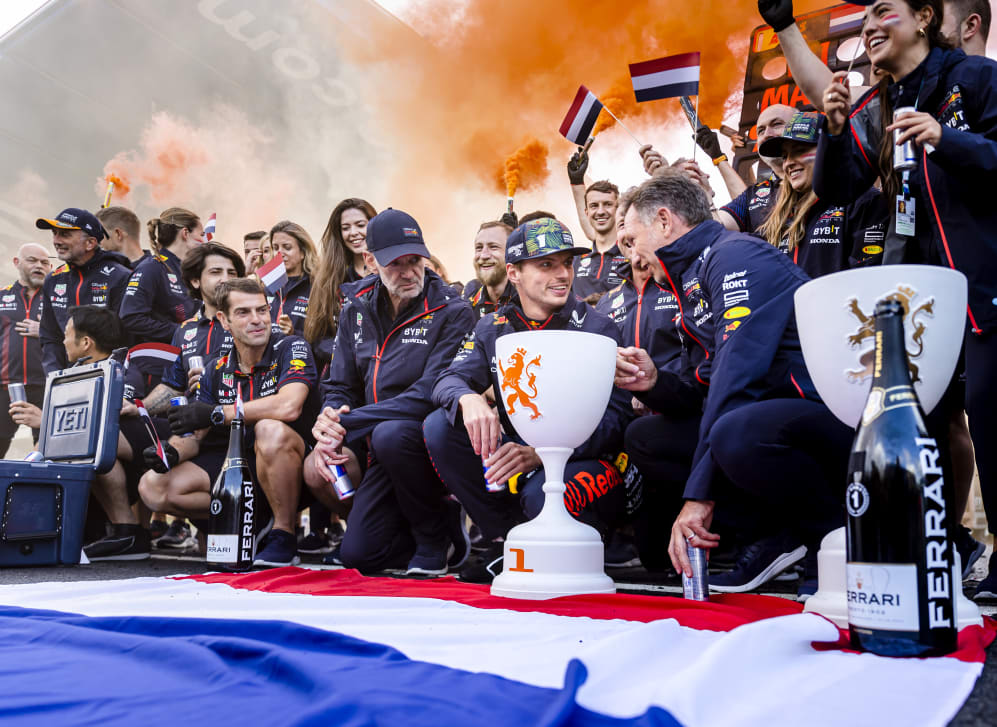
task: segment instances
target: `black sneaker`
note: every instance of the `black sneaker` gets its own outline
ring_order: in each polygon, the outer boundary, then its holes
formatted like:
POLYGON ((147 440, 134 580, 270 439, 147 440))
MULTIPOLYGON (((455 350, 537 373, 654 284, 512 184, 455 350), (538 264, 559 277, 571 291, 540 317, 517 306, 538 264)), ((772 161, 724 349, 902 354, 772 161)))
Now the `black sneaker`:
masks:
POLYGON ((469 537, 471 548, 473 552, 482 552, 488 548, 488 544, 480 530, 476 524, 472 522, 468 530, 469 537))
POLYGON ((332 547, 330 551, 340 544, 345 534, 345 530, 343 522, 337 519, 338 520, 333 521, 326 531, 332 547))
POLYGON ((196 546, 196 540, 192 539, 190 528, 188 526, 185 519, 181 518, 175 518, 164 534, 154 541, 154 545, 158 548, 183 549, 196 546))
POLYGON ((710 577, 709 589, 722 593, 736 593, 749 591, 759 587, 806 556, 807 548, 785 534, 781 534, 760 540, 743 548, 733 570, 710 577))
POLYGON ((454 500, 447 500, 448 515, 447 526, 452 548, 445 564, 451 569, 458 569, 465 564, 471 551, 470 539, 466 526, 465 512, 460 503, 454 500))
POLYGON ((504 553, 504 541, 493 541, 489 547, 475 559, 466 563, 459 571, 459 576, 462 580, 474 583, 481 583, 486 584, 491 583, 495 576, 502 572, 504 553))
POLYGON ((123 561, 142 560, 150 558, 151 552, 151 545, 149 533, 141 525, 133 524, 108 524, 106 528, 107 534, 102 538, 84 547, 84 552, 89 561, 107 561, 112 560, 123 561))
POLYGON ((409 562, 405 575, 441 576, 446 574, 448 569, 448 554, 451 550, 450 546, 441 544, 436 546, 428 545, 421 545, 417 546, 416 552, 409 562))
POLYGON ((638 567, 642 564, 633 538, 619 531, 615 531, 610 536, 604 547, 604 562, 606 568, 621 568, 638 567))
POLYGON ((305 555, 318 555, 330 552, 334 546, 327 534, 323 532, 321 533, 311 532, 298 543, 298 553, 305 555))
POLYGON ((271 529, 261 543, 262 549, 258 551, 253 563, 253 567, 280 567, 297 565, 301 562, 297 554, 297 543, 294 534, 278 529, 271 529))
POLYGON ((990 556, 988 574, 978 585, 974 598, 975 601, 997 601, 997 550, 990 556))
POLYGON ((169 528, 168 523, 162 519, 155 519, 151 520, 149 529, 151 540, 154 541, 163 536, 169 528))
POLYGON ((986 545, 972 537, 971 531, 966 527, 958 525, 953 540, 960 557, 962 565, 962 579, 965 580, 969 577, 976 562, 984 553, 986 549, 986 545))
POLYGON ((329 565, 343 566, 340 555, 341 553, 341 545, 337 545, 334 549, 325 555, 322 560, 322 564, 329 565))

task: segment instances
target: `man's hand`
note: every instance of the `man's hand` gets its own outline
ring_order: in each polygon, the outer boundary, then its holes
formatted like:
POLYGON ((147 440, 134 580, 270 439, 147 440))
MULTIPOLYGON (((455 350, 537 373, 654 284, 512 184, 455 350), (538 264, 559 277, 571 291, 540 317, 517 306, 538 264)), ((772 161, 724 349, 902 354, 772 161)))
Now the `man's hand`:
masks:
POLYGON ((633 411, 638 416, 644 416, 652 413, 651 409, 641 401, 635 397, 632 397, 631 404, 633 411))
POLYGON ((793 5, 792 0, 758 0, 758 8, 763 20, 771 26, 778 33, 796 22, 793 14, 793 5))
POLYGON ((276 322, 279 329, 285 335, 291 335, 293 332, 293 324, 289 315, 281 313, 276 322))
POLYGON ((262 264, 262 252, 258 249, 250 251, 246 263, 246 268, 247 274, 251 274, 262 264))
POLYGON ((713 130, 704 126, 697 130, 695 137, 697 145, 706 153, 712 161, 723 155, 720 145, 717 133, 713 130))
POLYGON ((187 377, 187 391, 189 392, 194 391, 203 373, 203 368, 192 368, 188 370, 187 377))
POLYGON ((572 156, 566 165, 570 183, 573 186, 585 184, 584 178, 587 171, 589 160, 587 152, 580 148, 572 156))
POLYGON ((827 118, 827 128, 829 133, 834 136, 839 135, 843 130, 851 108, 851 100, 846 71, 840 71, 833 74, 832 81, 823 94, 824 112, 827 118))
POLYGON ((690 159, 680 158, 674 162, 671 166, 681 172, 692 181, 702 187, 707 194, 711 199, 715 194, 711 187, 708 174, 694 161, 690 159))
POLYGON ((497 450, 501 435, 501 427, 498 415, 491 407, 482 395, 473 393, 461 396, 459 403, 465 427, 475 453, 484 459, 491 456, 497 450))
POLYGON ((513 211, 507 211, 501 215, 500 221, 504 224, 514 229, 519 226, 517 214, 513 211))
POLYGON ((167 415, 172 432, 177 435, 182 435, 212 426, 211 415, 214 406, 205 402, 193 401, 186 405, 170 407, 167 415))
POLYGON ((533 448, 513 442, 506 442, 488 458, 483 459, 484 466, 488 468, 484 478, 489 484, 505 482, 516 474, 528 472, 543 464, 533 448))
POLYGON ((40 428, 42 411, 37 406, 25 401, 19 402, 12 402, 9 407, 9 413, 14 422, 20 425, 24 425, 34 429, 40 428))
POLYGON ((30 319, 25 319, 15 324, 15 330, 24 337, 38 338, 39 336, 40 322, 30 319))
POLYGON ((904 130, 896 142, 897 147, 911 140, 922 146, 927 145, 936 146, 941 142, 942 129, 939 123, 929 114, 921 112, 912 112, 895 119, 893 123, 885 129, 888 134, 898 129, 904 130))
POLYGON ((650 145, 643 145, 638 151, 642 159, 644 170, 648 175, 652 175, 660 167, 667 165, 665 158, 650 145))
POLYGON ((318 416, 312 430, 312 434, 316 441, 316 447, 321 446, 324 452, 330 453, 339 451, 347 432, 341 421, 341 414, 349 413, 350 407, 345 405, 335 409, 326 406, 318 416))
POLYGON ((619 388, 632 391, 650 391, 654 386, 657 379, 657 368, 646 350, 636 347, 627 347, 617 349, 616 371, 613 383, 619 388))
POLYGON ((694 547, 707 549, 718 547, 720 536, 709 531, 715 505, 714 501, 687 500, 672 527, 672 534, 668 550, 671 561, 677 573, 683 573, 691 578, 693 574, 686 550, 687 544, 694 547))
POLYGON ((138 409, 134 402, 127 399, 123 399, 122 405, 119 416, 126 417, 138 416, 138 409))
POLYGON ((168 463, 164 463, 158 454, 155 446, 146 447, 142 452, 142 456, 145 463, 149 468, 158 473, 164 474, 176 466, 179 460, 179 454, 175 448, 167 442, 161 443, 168 463))

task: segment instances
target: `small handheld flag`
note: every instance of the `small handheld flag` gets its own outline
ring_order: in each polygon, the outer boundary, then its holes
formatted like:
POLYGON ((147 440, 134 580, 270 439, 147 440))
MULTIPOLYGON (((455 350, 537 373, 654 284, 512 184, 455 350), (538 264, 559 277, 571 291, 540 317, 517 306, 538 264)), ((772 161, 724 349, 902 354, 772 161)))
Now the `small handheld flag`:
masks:
POLYGON ((135 399, 134 402, 148 434, 156 449, 157 454, 168 470, 170 466, 163 447, 162 443, 157 434, 151 418, 141 399, 135 399))
POLYGON ((208 242, 212 241, 216 230, 216 214, 212 213, 204 226, 205 237, 208 242))
POLYGON ((180 353, 180 349, 171 345, 158 343, 139 344, 129 349, 125 362, 124 367, 126 371, 130 363, 134 362, 140 366, 147 363, 154 363, 159 360, 164 365, 172 364, 180 353))
POLYGON ((631 64, 629 67, 636 100, 642 102, 675 97, 698 95, 700 74, 700 52, 692 52, 631 64))
POLYGON ((278 252, 271 260, 258 268, 256 272, 264 286, 268 294, 275 295, 282 289, 289 279, 282 254, 278 252))
POLYGON ((583 85, 579 87, 578 91, 559 129, 560 133, 571 142, 579 146, 583 146, 589 138, 599 115, 604 106, 595 95, 583 85))

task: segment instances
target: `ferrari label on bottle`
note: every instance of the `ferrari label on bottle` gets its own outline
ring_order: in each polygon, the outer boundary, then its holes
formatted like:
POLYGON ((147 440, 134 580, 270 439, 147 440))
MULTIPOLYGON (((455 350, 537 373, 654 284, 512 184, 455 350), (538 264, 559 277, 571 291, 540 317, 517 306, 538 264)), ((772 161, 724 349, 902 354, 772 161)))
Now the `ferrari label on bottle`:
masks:
POLYGON ((846 569, 848 613, 849 623, 857 627, 895 631, 917 631, 919 627, 919 614, 917 594, 917 564, 848 563, 846 569))
POLYGON ((919 447, 920 461, 925 476, 924 497, 924 522, 928 620, 930 628, 951 627, 953 623, 953 603, 950 573, 951 567, 948 555, 950 550, 946 526, 946 510, 943 489, 943 473, 939 460, 940 455, 935 439, 917 438, 914 443, 919 447))

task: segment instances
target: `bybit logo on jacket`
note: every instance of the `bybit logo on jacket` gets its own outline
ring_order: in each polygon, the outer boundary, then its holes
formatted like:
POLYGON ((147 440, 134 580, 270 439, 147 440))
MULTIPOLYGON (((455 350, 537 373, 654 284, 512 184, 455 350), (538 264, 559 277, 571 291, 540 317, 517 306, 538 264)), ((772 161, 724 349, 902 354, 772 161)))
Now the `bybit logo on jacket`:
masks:
MULTIPOLYGON (((913 308, 918 293, 912 286, 898 285, 896 290, 878 299, 897 301, 902 305, 904 312, 904 326, 908 359, 908 366, 912 383, 919 381, 919 367, 913 362, 924 354, 924 343, 923 338, 927 328, 924 317, 933 317, 934 298, 930 297, 913 308)), ((873 315, 863 312, 856 298, 851 298, 847 304, 848 311, 859 321, 859 326, 854 333, 848 336, 848 345, 853 348, 861 347, 857 368, 845 371, 846 379, 852 383, 861 383, 873 375, 873 370, 875 321, 873 315)))
POLYGON ((536 387, 536 373, 529 371, 533 367, 540 367, 542 356, 538 355, 526 364, 527 350, 519 347, 508 359, 508 368, 503 367, 500 359, 498 363, 501 376, 501 390, 506 399, 506 410, 508 415, 513 415, 517 404, 532 411, 531 420, 539 419, 542 414, 533 400, 537 397, 539 393, 536 387), (530 392, 523 389, 522 380, 524 376, 528 377, 526 385, 530 392))

